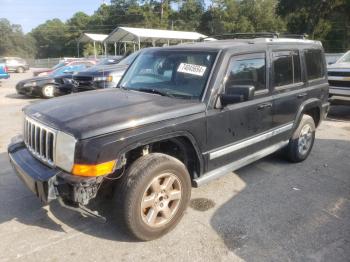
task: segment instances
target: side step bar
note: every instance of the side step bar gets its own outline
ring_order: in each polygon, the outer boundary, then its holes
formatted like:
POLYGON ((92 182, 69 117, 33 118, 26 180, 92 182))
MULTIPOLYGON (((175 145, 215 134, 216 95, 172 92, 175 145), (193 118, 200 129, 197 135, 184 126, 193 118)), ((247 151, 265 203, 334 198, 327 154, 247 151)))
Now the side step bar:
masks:
POLYGON ((288 141, 284 141, 266 148, 248 156, 238 160, 225 166, 219 168, 211 171, 194 180, 194 187, 199 187, 211 181, 219 178, 222 176, 227 175, 227 174, 240 168, 256 161, 275 152, 284 147, 290 142, 288 141))

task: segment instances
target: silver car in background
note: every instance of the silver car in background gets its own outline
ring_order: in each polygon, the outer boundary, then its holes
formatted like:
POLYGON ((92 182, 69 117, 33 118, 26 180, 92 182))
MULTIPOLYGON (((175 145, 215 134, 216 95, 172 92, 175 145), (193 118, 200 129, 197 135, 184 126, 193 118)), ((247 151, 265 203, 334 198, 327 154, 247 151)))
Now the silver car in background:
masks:
POLYGON ((328 79, 330 87, 329 92, 330 96, 334 95, 341 96, 346 96, 350 97, 350 51, 346 53, 339 59, 333 64, 328 66, 328 79))
POLYGON ((4 63, 6 66, 9 72, 12 72, 23 73, 28 70, 29 70, 29 64, 24 59, 17 57, 2 57, 4 58, 0 58, 0 63, 4 63))

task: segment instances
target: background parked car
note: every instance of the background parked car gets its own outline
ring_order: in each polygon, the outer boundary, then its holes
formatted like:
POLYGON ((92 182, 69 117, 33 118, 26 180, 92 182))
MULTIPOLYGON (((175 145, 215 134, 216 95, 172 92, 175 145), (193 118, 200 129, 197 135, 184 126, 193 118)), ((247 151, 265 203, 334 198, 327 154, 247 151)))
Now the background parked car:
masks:
POLYGON ((0 63, 0 79, 7 79, 11 76, 8 74, 8 70, 5 64, 4 63, 0 63))
POLYGON ((28 70, 29 70, 29 65, 24 59, 17 57, 4 57, 0 59, 0 63, 5 63, 6 66, 8 70, 8 72, 12 72, 23 73, 28 70))
POLYGON ((114 56, 112 57, 107 57, 100 60, 99 61, 97 64, 98 65, 108 65, 117 64, 126 57, 122 56, 114 56))
POLYGON ((57 69, 66 66, 75 65, 79 64, 83 62, 87 62, 92 64, 94 65, 96 64, 96 60, 91 60, 79 59, 73 60, 71 59, 67 60, 67 59, 61 61, 53 67, 52 68, 48 68, 37 70, 34 71, 33 74, 34 77, 39 76, 46 76, 48 75, 57 69))
POLYGON ((349 96, 350 98, 350 51, 349 51, 343 55, 337 62, 333 64, 328 66, 328 80, 330 85, 330 89, 329 92, 330 96, 334 95, 341 96, 349 96))
POLYGON ((66 79, 67 82, 72 81, 72 75, 85 69, 94 65, 87 61, 85 61, 78 64, 65 66, 64 66, 57 69, 47 76, 41 77, 36 77, 29 79, 21 81, 16 85, 16 89, 19 94, 30 96, 37 96, 46 98, 50 98, 55 96, 55 88, 63 82, 62 78, 66 79))
POLYGON ((97 65, 87 70, 81 72, 73 76, 74 82, 74 86, 72 86, 72 90, 69 89, 69 86, 62 87, 61 90, 63 93, 76 92, 80 92, 98 89, 116 87, 124 73, 128 67, 135 59, 141 51, 139 51, 131 54, 120 61, 119 63, 110 65, 97 65))
POLYGON ((327 64, 330 65, 336 63, 338 59, 339 60, 344 54, 345 53, 325 53, 325 56, 327 64))

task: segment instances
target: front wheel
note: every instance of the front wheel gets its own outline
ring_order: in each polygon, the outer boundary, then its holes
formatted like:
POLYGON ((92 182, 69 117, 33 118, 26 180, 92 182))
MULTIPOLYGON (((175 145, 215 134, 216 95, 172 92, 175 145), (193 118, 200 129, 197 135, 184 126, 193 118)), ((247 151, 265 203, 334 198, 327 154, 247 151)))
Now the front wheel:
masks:
POLYGON ((117 202, 121 208, 121 215, 128 231, 137 239, 146 241, 158 238, 165 234, 175 227, 182 217, 190 199, 191 191, 191 185, 190 176, 184 164, 177 159, 167 155, 159 153, 153 153, 144 156, 135 161, 128 169, 116 193, 117 202))
POLYGON ((45 85, 42 89, 42 97, 46 98, 50 98, 54 97, 55 87, 54 85, 48 84, 50 85, 45 85))
POLYGON ((287 157, 290 161, 295 162, 299 162, 303 161, 307 158, 311 151, 314 143, 315 137, 315 123, 312 117, 308 115, 303 115, 303 116, 298 127, 294 132, 292 137, 289 142, 289 143, 286 149, 287 153, 287 157))

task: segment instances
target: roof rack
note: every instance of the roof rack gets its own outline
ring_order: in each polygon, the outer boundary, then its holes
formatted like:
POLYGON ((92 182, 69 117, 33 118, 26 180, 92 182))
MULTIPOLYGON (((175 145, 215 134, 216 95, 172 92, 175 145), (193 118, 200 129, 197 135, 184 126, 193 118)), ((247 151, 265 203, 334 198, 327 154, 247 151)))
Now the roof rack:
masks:
POLYGON ((307 39, 308 35, 306 34, 300 34, 302 35, 296 34, 285 33, 271 32, 257 32, 255 33, 230 33, 208 36, 211 38, 220 39, 218 40, 235 39, 245 39, 264 38, 286 38, 303 39, 307 39))

